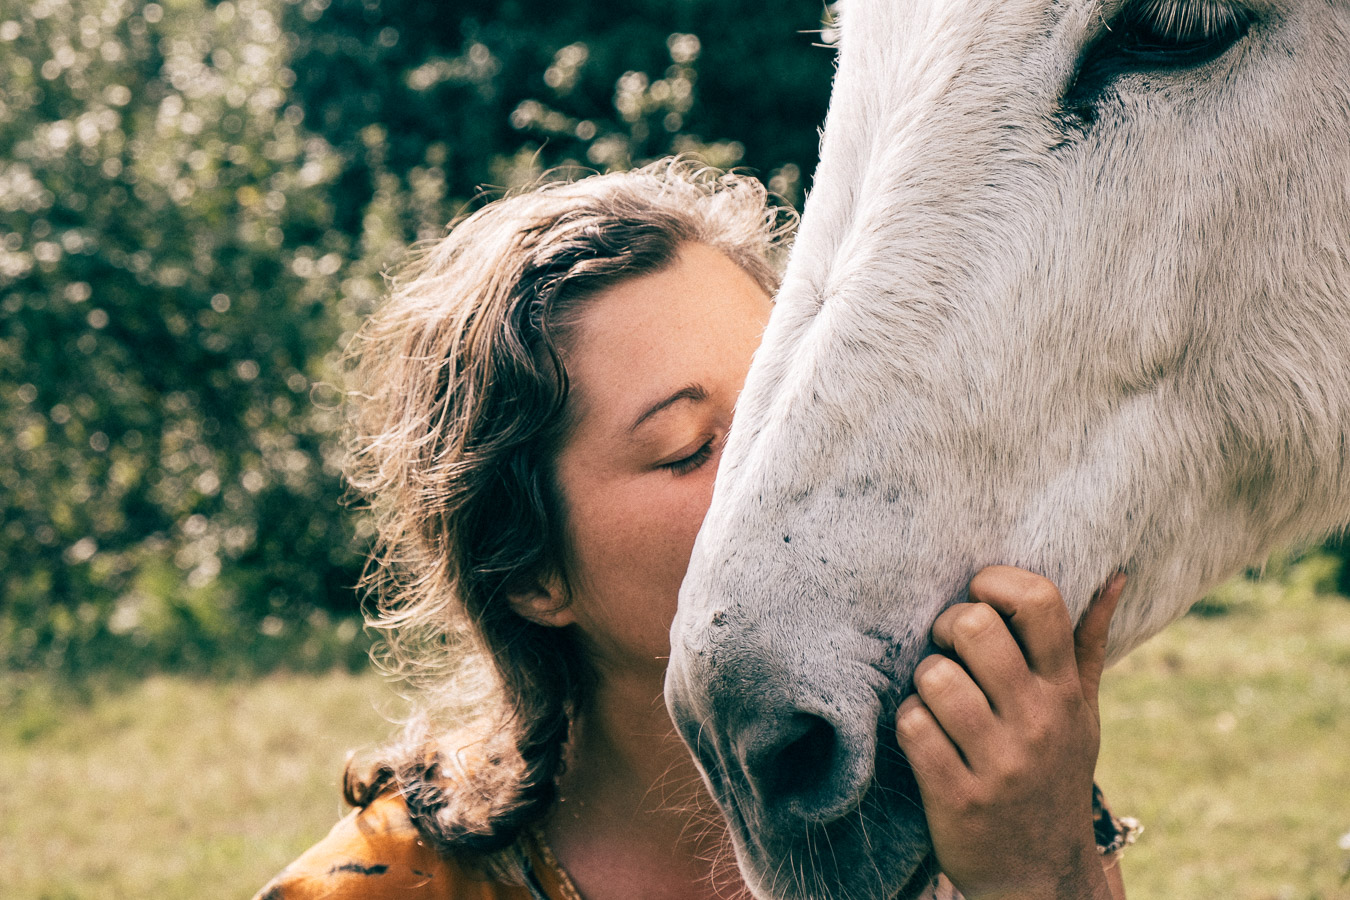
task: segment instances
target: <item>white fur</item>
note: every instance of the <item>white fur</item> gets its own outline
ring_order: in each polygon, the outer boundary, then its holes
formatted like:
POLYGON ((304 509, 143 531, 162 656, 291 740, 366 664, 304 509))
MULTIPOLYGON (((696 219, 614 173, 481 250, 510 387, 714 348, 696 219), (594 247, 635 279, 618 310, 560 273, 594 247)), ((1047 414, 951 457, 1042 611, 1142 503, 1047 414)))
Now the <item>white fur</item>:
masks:
POLYGON ((1281 546, 1308 540, 1350 521, 1350 2, 1252 0, 1257 19, 1248 36, 1214 62, 1180 72, 1124 75, 1086 126, 1066 122, 1060 105, 1081 51, 1128 0, 848 0, 839 67, 815 183, 774 316, 744 392, 674 626, 668 699, 732 820, 742 865, 760 897, 891 897, 927 850, 920 816, 889 789, 885 724, 925 649, 929 625, 983 565, 1018 564, 1052 578, 1075 617, 1114 570, 1130 576, 1111 634, 1115 659, 1182 614, 1206 588, 1281 546), (825 719, 838 731, 841 750, 809 797, 765 804, 740 769, 767 725, 792 719, 795 710, 825 719))

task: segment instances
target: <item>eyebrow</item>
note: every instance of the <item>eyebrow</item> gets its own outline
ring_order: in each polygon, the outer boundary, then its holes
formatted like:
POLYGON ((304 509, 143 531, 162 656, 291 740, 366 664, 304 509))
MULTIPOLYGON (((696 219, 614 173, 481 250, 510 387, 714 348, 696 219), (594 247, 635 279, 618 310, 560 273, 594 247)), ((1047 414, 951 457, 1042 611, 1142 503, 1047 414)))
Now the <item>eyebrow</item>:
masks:
POLYGON ((700 385, 695 383, 686 386, 649 407, 639 415, 629 427, 628 432, 632 433, 647 420, 677 403, 683 401, 699 402, 707 399, 708 395, 706 390, 700 385))

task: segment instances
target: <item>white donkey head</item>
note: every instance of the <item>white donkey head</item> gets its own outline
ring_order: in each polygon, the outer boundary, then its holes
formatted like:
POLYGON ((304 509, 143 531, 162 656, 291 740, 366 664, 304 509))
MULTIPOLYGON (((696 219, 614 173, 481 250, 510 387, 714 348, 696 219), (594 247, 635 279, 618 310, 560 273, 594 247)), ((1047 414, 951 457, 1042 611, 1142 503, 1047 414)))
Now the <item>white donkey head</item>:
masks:
POLYGON ((845 0, 840 63, 816 181, 773 319, 742 396, 711 506, 682 593, 666 690, 672 712, 729 819, 743 870, 758 896, 889 898, 923 889, 931 853, 911 778, 894 742, 892 719, 937 616, 985 564, 1017 564, 1052 578, 1076 618, 1114 570, 1131 576, 1110 639, 1115 659, 1182 614, 1205 588, 1284 543, 1304 540, 1350 520, 1350 3, 1345 0, 845 0))

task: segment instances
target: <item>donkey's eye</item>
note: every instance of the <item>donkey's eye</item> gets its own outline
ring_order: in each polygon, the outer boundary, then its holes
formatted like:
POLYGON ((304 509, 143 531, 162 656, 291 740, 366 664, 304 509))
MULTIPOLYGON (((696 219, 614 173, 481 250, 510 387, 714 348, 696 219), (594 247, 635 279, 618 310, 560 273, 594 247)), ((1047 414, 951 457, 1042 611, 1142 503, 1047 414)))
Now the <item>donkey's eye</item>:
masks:
POLYGON ((1090 121, 1094 104, 1118 77, 1131 72, 1167 72, 1197 67, 1218 58, 1246 35, 1256 18, 1251 10, 1235 0, 1135 0, 1126 5, 1081 54, 1073 81, 1066 92, 1063 103, 1065 111, 1090 121))
POLYGON ((1115 51, 1144 65, 1181 67, 1198 65, 1216 58, 1243 36, 1251 25, 1252 15, 1246 8, 1221 0, 1144 0, 1126 7, 1111 26, 1107 43, 1113 43, 1115 51))

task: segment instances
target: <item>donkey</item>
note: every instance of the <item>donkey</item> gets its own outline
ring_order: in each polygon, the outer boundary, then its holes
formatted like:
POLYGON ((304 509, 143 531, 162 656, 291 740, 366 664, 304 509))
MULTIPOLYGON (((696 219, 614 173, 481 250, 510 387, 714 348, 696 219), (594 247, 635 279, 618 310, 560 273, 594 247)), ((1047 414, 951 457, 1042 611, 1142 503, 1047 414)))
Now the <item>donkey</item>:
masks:
POLYGON ((1054 580, 1075 620, 1113 571, 1130 576, 1108 644, 1113 661, 1175 619, 1208 587, 1280 546, 1311 539, 1350 520, 1350 3, 1345 0, 846 0, 839 63, 816 179, 772 319, 742 396, 673 626, 667 704, 729 820, 741 867, 757 897, 918 897, 928 886, 932 854, 915 789, 891 729, 934 620, 985 564, 1022 565, 1054 580))

